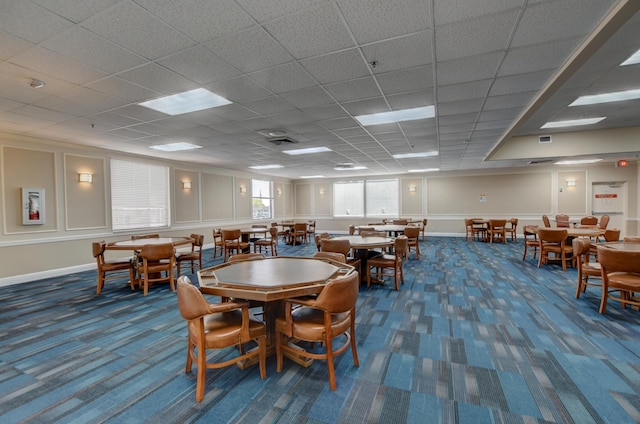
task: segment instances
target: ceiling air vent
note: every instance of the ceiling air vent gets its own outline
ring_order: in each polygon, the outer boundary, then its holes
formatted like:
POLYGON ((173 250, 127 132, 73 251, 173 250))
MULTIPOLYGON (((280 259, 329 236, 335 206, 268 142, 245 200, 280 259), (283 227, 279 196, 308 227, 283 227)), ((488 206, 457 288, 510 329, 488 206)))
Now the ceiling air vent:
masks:
POLYGON ((539 136, 539 143, 551 143, 552 141, 552 139, 550 135, 546 135, 544 136, 539 136))
POLYGON ((276 145, 289 144, 296 144, 299 142, 295 140, 288 137, 276 137, 266 140, 269 142, 276 145))

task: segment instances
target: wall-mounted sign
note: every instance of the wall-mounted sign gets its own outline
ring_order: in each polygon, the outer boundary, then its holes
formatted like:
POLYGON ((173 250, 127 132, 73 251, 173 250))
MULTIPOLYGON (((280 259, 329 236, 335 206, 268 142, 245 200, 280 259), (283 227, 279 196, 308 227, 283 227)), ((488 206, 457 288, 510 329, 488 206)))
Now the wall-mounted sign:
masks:
POLYGON ((607 193, 603 194, 595 194, 595 198, 617 198, 617 194, 615 193, 607 193))
POLYGON ((479 199, 480 202, 486 202, 487 200, 487 195, 485 194, 480 194, 479 199))

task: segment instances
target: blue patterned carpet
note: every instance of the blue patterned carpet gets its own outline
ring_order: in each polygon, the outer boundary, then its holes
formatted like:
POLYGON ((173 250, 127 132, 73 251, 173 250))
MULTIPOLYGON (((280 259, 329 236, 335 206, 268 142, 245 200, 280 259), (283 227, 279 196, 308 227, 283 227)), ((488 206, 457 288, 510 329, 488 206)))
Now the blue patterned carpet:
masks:
MULTIPOLYGON (((102 295, 95 295, 95 271, 0 288, 0 423, 35 422, 93 423, 98 422, 129 423, 151 422, 254 423, 636 423, 640 421, 640 312, 622 309, 612 301, 605 316, 598 315, 599 294, 593 287, 578 300, 574 298, 576 271, 551 265, 538 269, 533 259, 522 261, 522 243, 490 244, 434 237, 422 243, 422 261, 411 258, 406 266, 406 283, 398 293, 390 285, 361 289, 357 321, 357 336, 360 367, 356 368, 348 351, 337 360, 338 391, 329 391, 325 362, 318 361, 306 369, 286 360, 282 374, 275 371, 275 358, 268 358, 266 380, 261 380, 256 367, 243 371, 235 367, 208 371, 205 398, 201 404, 195 403, 195 374, 184 374, 186 354, 186 325, 178 313, 175 294, 165 286, 154 286, 146 298, 139 292, 131 292, 124 282, 108 283, 102 295)), ((279 245, 280 255, 311 256, 316 247, 279 245)), ((207 266, 215 264, 210 250, 206 251, 207 266)))

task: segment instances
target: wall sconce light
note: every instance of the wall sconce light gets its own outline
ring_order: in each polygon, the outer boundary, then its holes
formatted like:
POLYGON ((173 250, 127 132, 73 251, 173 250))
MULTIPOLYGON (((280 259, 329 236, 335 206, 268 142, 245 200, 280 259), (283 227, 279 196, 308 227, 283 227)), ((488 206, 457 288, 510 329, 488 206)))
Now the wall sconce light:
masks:
POLYGON ((576 181, 574 180, 567 180, 566 183, 567 183, 567 187, 575 187, 576 185, 576 181))
POLYGON ((416 190, 416 186, 414 185, 410 185, 409 188, 409 192, 415 192, 416 190))
POLYGON ((325 190, 324 188, 320 188, 319 190, 319 194, 321 195, 325 195, 325 190))
POLYGON ((183 181, 182 184, 182 188, 185 190, 190 190, 191 188, 191 181, 183 181))
POLYGON ((621 159, 622 160, 618 160, 616 164, 616 167, 627 167, 629 163, 628 162, 627 160, 621 159))
POLYGON ((244 186, 240 186, 240 193, 244 194, 245 192, 246 194, 246 187, 244 186))
POLYGON ((279 188, 277 188, 276 190, 276 194, 279 198, 282 194, 282 190, 279 188))
POLYGON ((90 183, 92 183, 93 177, 93 175, 88 173, 79 173, 78 176, 79 182, 90 183))

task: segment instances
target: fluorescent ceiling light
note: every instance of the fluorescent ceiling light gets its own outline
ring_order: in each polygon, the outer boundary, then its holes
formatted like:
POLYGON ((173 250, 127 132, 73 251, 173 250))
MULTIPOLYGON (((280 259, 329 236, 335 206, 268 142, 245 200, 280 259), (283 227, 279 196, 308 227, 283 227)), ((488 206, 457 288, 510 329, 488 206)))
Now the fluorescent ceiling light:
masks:
POLYGON ((571 165, 588 164, 598 162, 602 160, 603 159, 585 159, 581 160, 567 160, 556 162, 554 163, 557 165, 571 165))
POLYGON ((429 157, 437 156, 439 152, 435 151, 431 151, 427 152, 417 152, 411 153, 397 154, 393 155, 394 158, 399 159, 408 158, 429 157))
POLYGON ((300 176, 299 178, 303 179, 320 178, 324 178, 324 175, 309 175, 307 176, 300 176))
POLYGON ((311 148, 308 148, 291 150, 287 150, 281 151, 284 153, 290 155, 298 155, 316 153, 324 152, 328 152, 332 151, 332 150, 326 147, 315 147, 311 148))
POLYGON ((605 93, 596 95, 592 95, 582 96, 577 99, 568 106, 575 106, 596 104, 612 102, 631 100, 640 98, 640 89, 632 89, 634 90, 621 91, 617 92, 605 93))
POLYGON ((157 150, 168 152, 197 149, 203 146, 195 145, 190 143, 182 142, 178 143, 174 143, 162 145, 148 146, 151 148, 157 150))
POLYGON ((408 170, 407 172, 411 173, 428 172, 440 171, 440 168, 428 168, 424 169, 416 169, 408 170))
POLYGON ((232 103, 230 101, 203 88, 192 90, 139 103, 139 105, 146 107, 171 115, 177 115, 207 109, 232 103))
POLYGON ((273 169, 282 168, 285 166, 281 165, 274 164, 272 165, 263 165, 249 166, 249 168, 254 169, 259 169, 257 170, 266 169, 273 169))
POLYGON ((607 118, 605 117, 596 117, 594 118, 589 118, 570 120, 549 122, 545 123, 540 129, 551 128, 557 128, 578 126, 595 124, 607 118))
POLYGON ((367 167, 363 166, 353 166, 351 167, 336 167, 333 169, 339 171, 343 171, 360 170, 367 169, 367 167))
POLYGON ((362 126, 374 125, 424 119, 435 117, 435 110, 434 106, 428 106, 416 108, 385 112, 355 116, 355 118, 362 126))
POLYGON ((619 65, 622 66, 631 65, 640 63, 640 50, 638 50, 632 55, 619 65))

